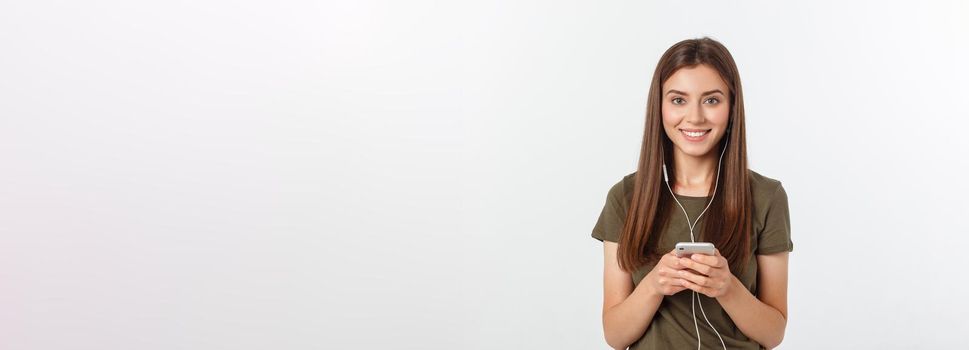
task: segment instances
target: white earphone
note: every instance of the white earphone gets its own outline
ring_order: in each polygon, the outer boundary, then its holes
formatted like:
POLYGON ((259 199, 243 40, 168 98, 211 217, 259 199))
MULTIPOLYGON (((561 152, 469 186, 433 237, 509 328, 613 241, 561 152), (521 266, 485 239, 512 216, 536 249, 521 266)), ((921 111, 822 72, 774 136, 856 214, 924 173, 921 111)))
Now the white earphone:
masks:
MULTIPOLYGON (((726 139, 718 162, 716 182, 710 201, 692 224, 685 209, 676 197, 669 184, 665 161, 662 166, 664 181, 672 196, 685 215, 690 232, 691 241, 695 243, 694 233, 693 231, 696 224, 712 203, 715 196, 719 180, 720 168, 723 155, 727 147, 727 143, 729 140, 730 127, 729 124, 725 135, 726 139)), ((698 346, 699 350, 701 345, 699 330, 695 313, 695 304, 700 304, 701 313, 707 322, 720 340, 724 350, 726 350, 725 344, 719 333, 708 319, 703 309, 701 300, 696 291, 692 291, 691 306, 694 320, 694 324, 697 332, 698 346)))

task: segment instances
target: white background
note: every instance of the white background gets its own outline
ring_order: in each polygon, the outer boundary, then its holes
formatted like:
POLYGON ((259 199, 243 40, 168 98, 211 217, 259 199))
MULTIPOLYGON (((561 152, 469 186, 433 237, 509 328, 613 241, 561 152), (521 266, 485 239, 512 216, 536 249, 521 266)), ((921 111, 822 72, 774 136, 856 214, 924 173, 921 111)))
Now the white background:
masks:
POLYGON ((601 326, 602 246, 589 235, 611 185, 635 169, 643 130, 646 92, 659 55, 678 40, 708 35, 726 44, 738 63, 745 93, 751 169, 782 181, 789 196, 795 249, 791 256, 788 328, 781 348, 906 349, 962 346, 969 331, 966 268, 969 125, 969 7, 963 2, 647 2, 491 1, 476 3, 414 1, 268 2, 207 0, 158 2, 104 1, 10 1, 0 7, 0 349, 328 349, 348 347, 411 349, 605 349, 601 326))

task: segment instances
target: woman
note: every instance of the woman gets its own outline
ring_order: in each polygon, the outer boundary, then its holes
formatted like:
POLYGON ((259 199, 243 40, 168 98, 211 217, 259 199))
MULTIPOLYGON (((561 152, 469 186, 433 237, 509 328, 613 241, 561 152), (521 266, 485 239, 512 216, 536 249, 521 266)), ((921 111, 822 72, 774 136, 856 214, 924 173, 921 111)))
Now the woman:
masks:
POLYGON ((637 171, 625 176, 608 191, 606 203, 591 235, 605 244, 603 323, 606 342, 615 349, 677 349, 702 348, 747 349, 775 348, 783 339, 787 317, 788 252, 793 251, 786 193, 780 182, 748 169, 746 152, 744 111, 740 77, 733 58, 724 46, 715 40, 705 38, 680 41, 665 52, 654 71, 647 103, 646 127, 637 171), (679 259, 672 250, 677 242, 712 242, 716 248, 715 255, 697 254, 679 259))

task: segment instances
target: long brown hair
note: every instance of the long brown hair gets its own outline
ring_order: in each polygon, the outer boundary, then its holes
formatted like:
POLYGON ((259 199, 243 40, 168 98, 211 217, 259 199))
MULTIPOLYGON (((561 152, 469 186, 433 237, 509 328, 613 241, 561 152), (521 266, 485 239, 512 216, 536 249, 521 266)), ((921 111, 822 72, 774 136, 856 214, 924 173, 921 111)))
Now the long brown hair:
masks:
MULTIPOLYGON (((670 173, 670 187, 674 184, 676 170, 672 161, 673 144, 665 132, 662 122, 662 85, 677 69, 704 64, 716 70, 729 87, 731 107, 727 131, 716 150, 719 155, 726 140, 727 148, 723 158, 714 200, 704 215, 704 224, 697 241, 712 242, 728 261, 734 274, 739 276, 751 256, 752 200, 748 175, 743 97, 738 69, 730 53, 721 43, 707 37, 680 41, 669 48, 660 59, 654 72, 647 101, 646 123, 633 193, 620 238, 618 254, 620 267, 629 272, 656 261, 668 252, 658 250, 659 236, 667 222, 673 200, 663 181, 662 166, 664 160, 670 173)), ((714 190, 712 182, 709 194, 714 190)))

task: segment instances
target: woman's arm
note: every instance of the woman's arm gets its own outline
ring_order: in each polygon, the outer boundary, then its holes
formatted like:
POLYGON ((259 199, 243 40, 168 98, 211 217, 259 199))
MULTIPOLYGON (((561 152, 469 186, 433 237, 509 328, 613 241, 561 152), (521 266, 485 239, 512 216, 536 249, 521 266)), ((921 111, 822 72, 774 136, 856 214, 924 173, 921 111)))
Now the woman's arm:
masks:
POLYGON ((756 341, 768 349, 772 349, 780 344, 784 336, 787 320, 788 260, 789 256, 788 251, 769 255, 757 255, 758 269, 758 296, 754 297, 746 287, 735 277, 727 293, 717 298, 720 304, 740 330, 748 337, 756 341))
POLYGON ((685 268, 681 265, 673 250, 662 256, 659 260, 634 289, 631 275, 620 268, 617 259, 618 244, 614 242, 604 241, 605 256, 603 326, 607 344, 616 349, 625 349, 643 335, 651 323, 665 296, 673 295, 686 289, 677 274, 685 268))
POLYGON ((605 252, 604 283, 603 326, 606 343, 614 349, 625 349, 642 336, 650 324, 655 313, 663 299, 663 295, 652 289, 648 283, 641 283, 634 288, 633 282, 630 274, 619 268, 617 256, 618 244, 614 242, 604 241, 605 252))

